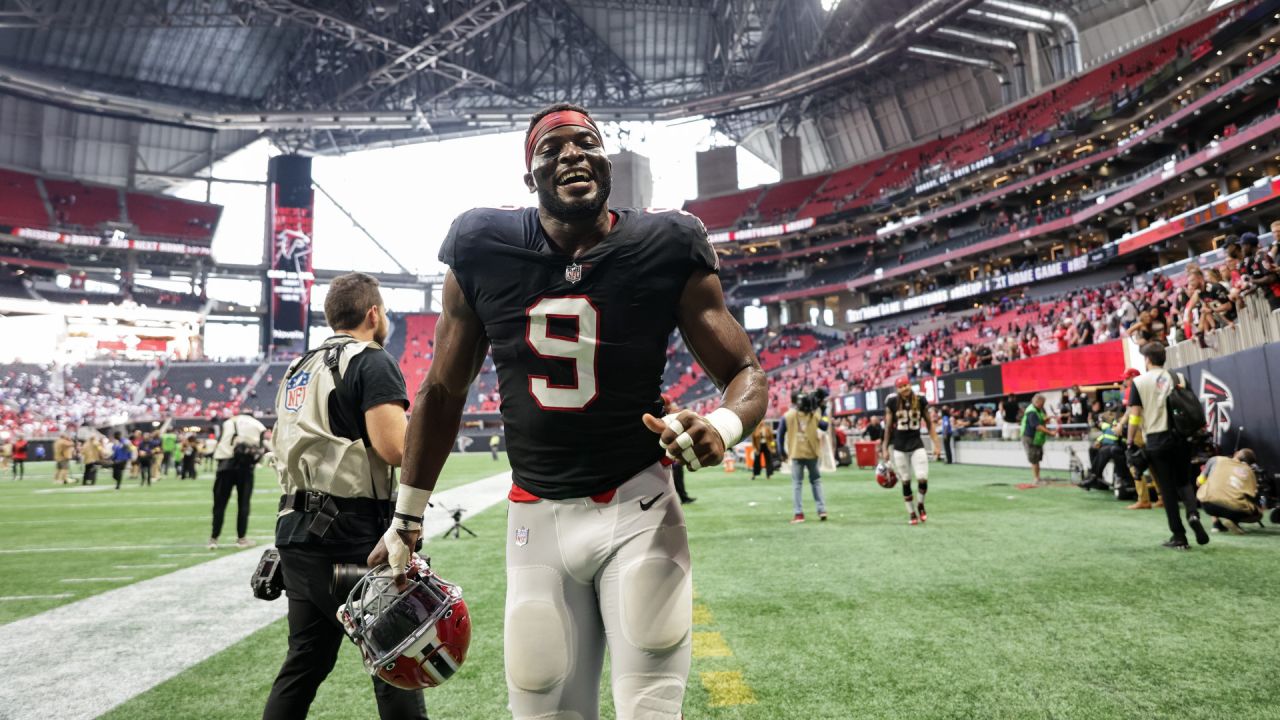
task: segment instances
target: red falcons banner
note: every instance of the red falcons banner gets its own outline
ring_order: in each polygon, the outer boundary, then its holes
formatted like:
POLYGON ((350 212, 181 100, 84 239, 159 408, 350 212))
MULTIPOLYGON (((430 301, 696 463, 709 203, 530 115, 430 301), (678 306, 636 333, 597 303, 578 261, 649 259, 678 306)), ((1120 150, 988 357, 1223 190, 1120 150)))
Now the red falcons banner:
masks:
POLYGON ((269 269, 267 273, 267 284, 270 289, 270 319, 265 340, 265 352, 271 359, 285 359, 302 355, 308 348, 310 291, 314 282, 313 265, 313 215, 314 195, 311 184, 311 158, 287 155, 272 158, 269 165, 268 226, 269 269))

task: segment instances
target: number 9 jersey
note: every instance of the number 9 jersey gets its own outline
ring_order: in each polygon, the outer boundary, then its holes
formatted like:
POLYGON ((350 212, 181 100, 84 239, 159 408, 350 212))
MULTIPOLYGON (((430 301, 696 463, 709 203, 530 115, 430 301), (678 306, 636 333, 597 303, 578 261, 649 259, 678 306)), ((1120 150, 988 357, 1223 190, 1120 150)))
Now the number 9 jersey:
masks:
POLYGON ((694 216, 675 210, 613 209, 614 226, 602 241, 575 260, 553 249, 540 224, 536 207, 519 209, 475 209, 462 214, 453 222, 438 258, 450 267, 467 301, 482 322, 498 373, 502 415, 515 485, 539 497, 553 499, 584 497, 610 491, 663 457, 655 435, 642 424, 642 414, 664 415, 660 394, 669 338, 676 325, 676 310, 687 281, 697 269, 715 273, 719 266, 702 223, 694 216))

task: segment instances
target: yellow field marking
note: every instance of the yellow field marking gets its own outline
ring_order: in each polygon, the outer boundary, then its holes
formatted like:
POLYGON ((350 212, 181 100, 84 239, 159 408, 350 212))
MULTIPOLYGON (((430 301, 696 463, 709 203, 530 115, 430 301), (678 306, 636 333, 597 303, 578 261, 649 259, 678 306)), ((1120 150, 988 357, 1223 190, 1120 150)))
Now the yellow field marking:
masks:
POLYGON ((701 682, 710 696, 709 707, 724 707, 740 705, 756 704, 756 699, 753 692, 739 671, 700 672, 701 682))
POLYGON ((692 653, 694 658, 721 657, 731 657, 732 653, 720 632, 694 632, 692 653))
POLYGON ((714 623, 714 619, 710 609, 705 605, 696 603, 693 607, 693 624, 706 626, 714 623))

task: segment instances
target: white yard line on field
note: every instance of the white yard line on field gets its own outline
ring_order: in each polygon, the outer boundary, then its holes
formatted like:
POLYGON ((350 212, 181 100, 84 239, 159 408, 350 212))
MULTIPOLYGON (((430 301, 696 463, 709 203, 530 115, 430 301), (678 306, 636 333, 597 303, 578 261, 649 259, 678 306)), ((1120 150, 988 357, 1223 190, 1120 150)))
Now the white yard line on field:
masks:
POLYGON ((27 601, 36 600, 59 599, 64 599, 74 597, 74 593, 57 593, 59 594, 37 595, 28 595, 0 596, 0 601, 27 601))
MULTIPOLYGON (((250 594, 247 581, 261 554, 260 549, 238 552, 86 598, 0 627, 0 678, 0 716, 8 720, 32 720, 93 718, 180 673, 285 615, 286 603, 257 601, 250 594)), ((440 508, 462 506, 475 514, 503 500, 510 486, 510 473, 503 473, 440 493, 433 498, 440 508)), ((453 522, 446 512, 431 511, 424 523, 424 539, 438 538, 453 522)), ((67 552, 72 548, 34 548, 7 552, 67 552)), ((188 548, 192 546, 125 546, 121 549, 188 548)))

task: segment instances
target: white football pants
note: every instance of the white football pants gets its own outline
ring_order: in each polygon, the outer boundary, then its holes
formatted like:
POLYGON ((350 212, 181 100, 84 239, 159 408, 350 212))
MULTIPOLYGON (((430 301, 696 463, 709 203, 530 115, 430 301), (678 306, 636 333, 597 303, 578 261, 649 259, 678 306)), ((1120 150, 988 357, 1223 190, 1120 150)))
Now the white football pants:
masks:
POLYGON ((668 469, 657 463, 623 484, 608 504, 586 498, 509 504, 507 550, 507 591, 505 617, 505 664, 511 711, 516 720, 599 720, 599 689, 605 648, 610 654, 613 691, 618 720, 678 720, 691 660, 692 590, 690 558, 684 518, 668 469))

